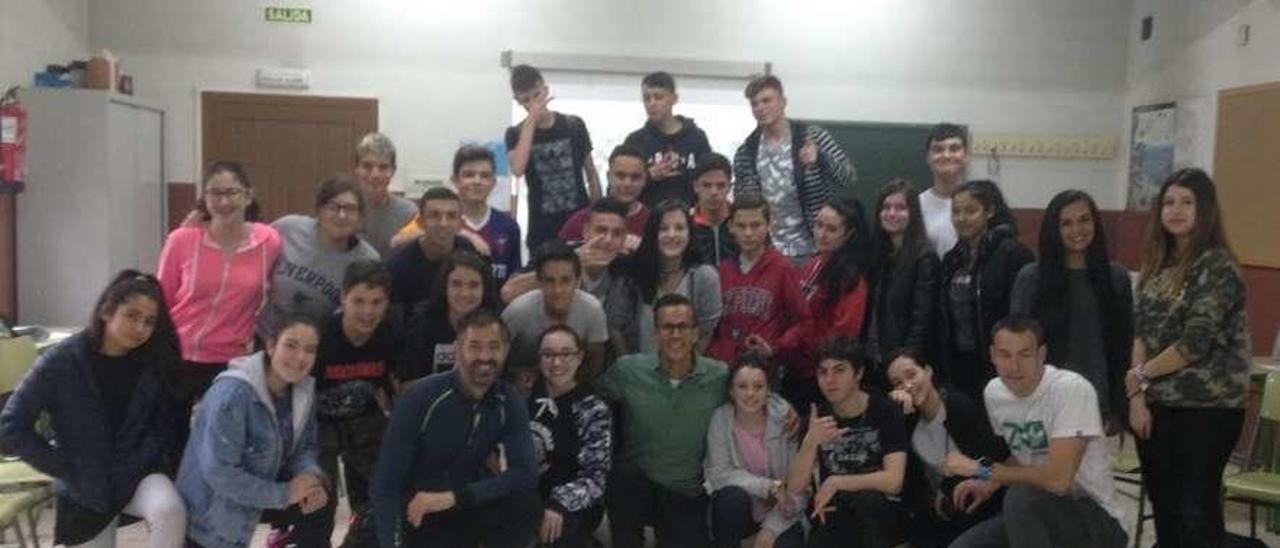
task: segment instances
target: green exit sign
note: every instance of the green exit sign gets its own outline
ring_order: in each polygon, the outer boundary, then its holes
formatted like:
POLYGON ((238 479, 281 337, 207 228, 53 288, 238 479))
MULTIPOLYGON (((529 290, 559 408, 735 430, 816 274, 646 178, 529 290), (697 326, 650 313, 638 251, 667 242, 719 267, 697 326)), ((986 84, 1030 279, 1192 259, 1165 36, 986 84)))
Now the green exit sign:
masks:
POLYGON ((264 16, 266 21, 271 22, 310 24, 312 21, 312 10, 307 8, 266 7, 264 16))

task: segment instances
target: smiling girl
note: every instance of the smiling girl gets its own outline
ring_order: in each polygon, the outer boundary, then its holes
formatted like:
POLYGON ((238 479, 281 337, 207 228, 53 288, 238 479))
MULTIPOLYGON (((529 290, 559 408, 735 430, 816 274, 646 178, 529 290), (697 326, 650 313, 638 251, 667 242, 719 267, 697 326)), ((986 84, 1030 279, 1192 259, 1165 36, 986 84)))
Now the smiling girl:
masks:
POLYGON ((528 402, 536 456, 540 462, 539 492, 546 506, 539 530, 539 539, 544 546, 575 548, 587 546, 603 515, 603 498, 606 479, 612 463, 612 414, 604 401, 579 384, 579 371, 585 355, 581 340, 573 330, 561 324, 548 327, 542 334, 539 355, 540 380, 536 382, 528 402))
POLYGON ((496 285, 487 262, 474 253, 460 251, 452 254, 442 268, 431 298, 416 306, 405 332, 405 343, 396 362, 395 377, 403 390, 409 382, 428 375, 450 370, 455 364, 454 342, 456 338, 455 326, 462 317, 480 307, 494 311, 499 310, 496 285))
POLYGON ((906 180, 898 179, 885 185, 881 190, 875 206, 873 237, 875 267, 870 274, 874 277, 872 302, 868 315, 864 339, 869 353, 882 368, 889 363, 890 353, 902 348, 910 348, 931 357, 936 350, 933 337, 935 324, 933 317, 937 306, 940 262, 928 239, 920 199, 906 180))
POLYGON ((1143 479, 1152 501, 1158 537, 1182 540, 1180 546, 1221 546, 1225 540, 1221 492, 1223 471, 1243 426, 1251 358, 1245 307, 1245 286, 1223 229, 1214 183, 1204 171, 1191 168, 1177 171, 1165 181, 1151 211, 1149 232, 1137 294, 1132 364, 1125 379, 1131 425, 1139 439, 1138 448, 1143 479))
POLYGON ((992 325, 1008 314, 1010 294, 1017 273, 1034 258, 1030 250, 1018 242, 1014 220, 996 182, 986 180, 974 180, 962 184, 953 195, 952 219, 959 241, 943 258, 940 291, 940 368, 956 389, 963 390, 976 401, 982 401, 982 391, 988 381, 995 377, 995 369, 986 357, 992 325))
POLYGON ((189 508, 188 547, 213 548, 241 548, 249 545, 263 511, 271 511, 267 518, 280 529, 294 524, 290 541, 300 546, 328 547, 321 510, 328 502, 327 482, 318 463, 317 424, 315 416, 315 380, 311 375, 319 344, 319 330, 311 320, 298 316, 285 319, 277 336, 267 341, 267 350, 234 360, 225 373, 218 376, 199 406, 177 479, 178 489, 189 508))
POLYGON ((803 545, 804 533, 801 517, 807 498, 801 493, 793 496, 784 483, 798 446, 786 433, 788 408, 784 405, 770 405, 771 367, 756 353, 745 353, 739 360, 730 380, 729 401, 713 412, 707 434, 707 453, 704 465, 705 476, 711 489, 712 538, 715 547, 737 547, 747 536, 756 535, 752 548, 797 548, 803 545))
POLYGON ((189 406, 200 397, 231 359, 248 353, 257 316, 266 304, 270 274, 281 251, 280 234, 271 226, 246 220, 246 209, 253 201, 253 192, 247 174, 241 164, 219 160, 211 165, 204 181, 201 205, 208 214, 208 220, 181 227, 170 233, 161 252, 157 273, 176 328, 180 337, 184 366, 179 369, 178 383, 182 401, 189 406))
POLYGON ((269 304, 259 318, 258 334, 265 337, 274 333, 280 320, 291 314, 304 314, 323 325, 339 306, 344 274, 348 265, 358 261, 380 259, 374 247, 360 238, 365 212, 365 198, 358 184, 352 177, 340 176, 325 181, 319 185, 314 202, 314 216, 286 215, 271 223, 282 239, 282 251, 273 271, 270 285, 269 304))
POLYGON ((1081 374, 1095 386, 1104 422, 1110 425, 1124 425, 1128 408, 1124 398, 1123 378, 1128 367, 1133 334, 1133 297, 1127 269, 1110 261, 1101 217, 1093 198, 1080 190, 1067 190, 1053 197, 1046 209, 1040 233, 1040 261, 1025 266, 1019 273, 1012 290, 1010 312, 1031 315, 1043 325, 1049 363, 1081 374))
POLYGON ((0 419, 0 443, 38 470, 55 478, 56 506, 55 543, 71 546, 115 547, 117 523, 122 519, 143 518, 151 531, 149 547, 170 548, 182 545, 186 523, 185 507, 174 486, 163 473, 165 454, 172 442, 169 380, 180 359, 177 336, 156 278, 130 270, 120 272, 99 298, 88 328, 44 353, 8 400, 0 419), (36 431, 36 421, 43 412, 50 416, 57 443, 36 431))
POLYGON ((692 218, 684 204, 678 201, 663 201, 650 215, 642 241, 635 255, 629 284, 620 284, 616 290, 627 292, 626 296, 637 301, 635 306, 610 306, 606 313, 613 314, 616 309, 627 310, 634 308, 635 318, 619 319, 619 323, 626 326, 624 334, 627 353, 645 353, 654 351, 653 334, 653 306, 657 299, 666 294, 675 293, 687 296, 693 303, 698 321, 699 349, 705 349, 720 319, 722 306, 720 281, 716 266, 702 264, 691 241, 692 218))

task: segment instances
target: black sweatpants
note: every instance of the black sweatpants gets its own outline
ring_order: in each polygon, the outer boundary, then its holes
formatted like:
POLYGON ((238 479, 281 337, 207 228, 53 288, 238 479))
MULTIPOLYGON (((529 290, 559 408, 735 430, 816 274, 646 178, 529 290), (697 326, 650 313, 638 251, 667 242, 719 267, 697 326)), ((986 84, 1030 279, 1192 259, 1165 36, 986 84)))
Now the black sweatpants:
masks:
POLYGON ((407 523, 403 524, 407 548, 475 548, 482 545, 486 548, 526 548, 534 542, 543 511, 542 502, 535 491, 512 494, 487 504, 463 509, 454 509, 425 517, 420 527, 414 528, 407 523))
MULTIPOLYGON (((344 420, 319 420, 318 427, 319 463, 326 476, 336 483, 338 475, 338 458, 342 459, 346 492, 352 517, 346 539, 340 546, 353 547, 376 546, 376 534, 369 519, 369 484, 388 419, 379 409, 362 416, 344 420)), ((328 532, 332 534, 337 504, 337 497, 332 497, 328 506, 321 510, 324 515, 328 532)))
POLYGON ((1242 430, 1244 409, 1220 408, 1185 408, 1151 405, 1152 424, 1150 437, 1137 443, 1142 475, 1152 506, 1159 543, 1162 548, 1221 546, 1225 541, 1222 496, 1222 473, 1242 430))

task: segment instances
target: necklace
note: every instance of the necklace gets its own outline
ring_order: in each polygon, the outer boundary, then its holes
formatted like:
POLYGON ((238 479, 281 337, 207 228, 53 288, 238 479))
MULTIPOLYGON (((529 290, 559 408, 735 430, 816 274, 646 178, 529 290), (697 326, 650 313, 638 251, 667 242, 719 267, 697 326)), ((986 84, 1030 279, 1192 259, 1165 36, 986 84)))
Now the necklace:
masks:
POLYGON ((660 293, 665 294, 676 293, 686 275, 686 271, 682 268, 675 270, 664 272, 662 276, 662 282, 660 285, 660 293))

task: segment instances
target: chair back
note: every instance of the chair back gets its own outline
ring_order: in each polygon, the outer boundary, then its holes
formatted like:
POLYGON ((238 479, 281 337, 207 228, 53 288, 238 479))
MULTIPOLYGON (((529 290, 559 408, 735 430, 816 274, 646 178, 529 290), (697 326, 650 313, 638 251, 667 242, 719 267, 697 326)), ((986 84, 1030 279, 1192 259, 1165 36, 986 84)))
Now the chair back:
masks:
POLYGON ((1259 409, 1259 417, 1266 420, 1280 422, 1280 372, 1269 372, 1266 377, 1264 384, 1262 397, 1259 409))
POLYGON ((1228 467, 1237 466, 1239 471, 1250 471, 1255 469, 1256 461, 1258 457, 1258 442, 1261 436, 1263 421, 1280 422, 1280 372, 1268 372, 1263 382, 1262 392, 1257 413, 1250 418, 1246 416, 1243 447, 1239 443, 1230 456, 1228 467))
POLYGON ((0 394, 12 392, 25 375, 35 361, 38 354, 37 347, 33 339, 27 336, 7 338, 0 338, 0 394))

